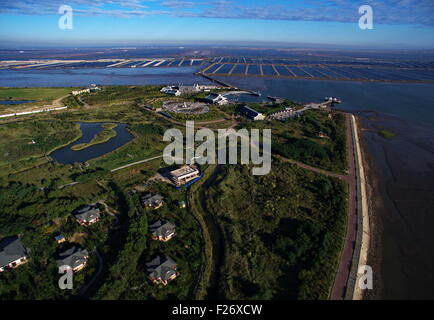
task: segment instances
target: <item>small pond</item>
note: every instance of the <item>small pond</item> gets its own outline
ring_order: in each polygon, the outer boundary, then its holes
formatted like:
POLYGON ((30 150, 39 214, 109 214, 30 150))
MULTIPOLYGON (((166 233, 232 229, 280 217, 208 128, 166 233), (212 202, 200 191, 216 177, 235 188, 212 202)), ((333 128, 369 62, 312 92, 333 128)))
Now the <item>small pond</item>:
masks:
POLYGON ((77 162, 83 162, 102 156, 123 146, 134 138, 132 134, 128 132, 126 124, 120 124, 114 129, 117 133, 116 137, 113 138, 106 142, 100 144, 96 144, 84 149, 77 151, 71 149, 72 146, 83 143, 89 143, 95 135, 103 130, 102 125, 105 123, 90 123, 80 122, 79 124, 82 132, 82 137, 70 144, 57 150, 50 154, 50 157, 55 161, 62 164, 71 164, 77 162))

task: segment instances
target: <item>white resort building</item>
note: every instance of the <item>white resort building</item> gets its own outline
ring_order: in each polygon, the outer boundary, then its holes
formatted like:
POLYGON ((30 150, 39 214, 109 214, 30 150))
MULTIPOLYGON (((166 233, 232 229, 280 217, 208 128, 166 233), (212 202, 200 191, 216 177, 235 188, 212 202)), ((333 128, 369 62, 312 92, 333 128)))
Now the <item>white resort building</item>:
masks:
POLYGON ((177 186, 180 186, 185 184, 193 180, 198 177, 200 173, 198 169, 192 166, 184 166, 180 168, 172 171, 171 171, 169 175, 170 180, 177 186))

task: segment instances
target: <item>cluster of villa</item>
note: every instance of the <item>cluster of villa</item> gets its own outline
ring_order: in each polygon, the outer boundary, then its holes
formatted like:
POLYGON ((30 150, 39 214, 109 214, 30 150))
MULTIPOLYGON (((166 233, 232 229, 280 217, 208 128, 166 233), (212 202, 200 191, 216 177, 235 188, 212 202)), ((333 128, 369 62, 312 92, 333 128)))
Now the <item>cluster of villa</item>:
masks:
MULTIPOLYGON (((155 284, 160 284, 167 285, 172 280, 176 278, 179 274, 177 271, 177 264, 170 257, 164 256, 157 256, 151 261, 146 264, 149 279, 155 284)), ((175 225, 165 220, 158 220, 149 226, 150 232, 150 236, 152 240, 165 242, 169 241, 176 236, 176 229, 175 225)), ((141 197, 141 202, 144 208, 156 210, 162 207, 164 203, 164 198, 159 194, 148 193, 141 197)))
POLYGON ((269 119, 273 120, 277 120, 284 121, 291 118, 298 117, 300 116, 300 113, 298 113, 292 108, 288 107, 284 109, 286 110, 276 112, 270 115, 269 114, 269 119))
MULTIPOLYGON (((58 267, 65 267, 72 270, 73 272, 77 272, 85 268, 88 262, 89 254, 87 250, 74 246, 72 246, 58 254, 58 257, 56 261, 58 267)), ((97 206, 93 205, 84 205, 79 207, 72 212, 72 215, 79 224, 86 227, 95 224, 100 221, 101 211, 97 206)), ((58 235, 54 238, 58 244, 63 243, 67 241, 65 235, 58 235)))
MULTIPOLYGON (((0 272, 17 267, 27 262, 29 258, 28 251, 23 245, 19 237, 15 236, 13 237, 5 238, 0 241, 0 272)), ((157 256, 151 261, 146 264, 149 279, 155 284, 161 284, 166 285, 179 275, 176 262, 166 255, 157 256)), ((85 249, 73 245, 67 247, 57 255, 56 262, 59 268, 63 266, 65 272, 69 269, 74 272, 78 272, 84 269, 88 263, 89 257, 89 252, 85 249)), ((150 238, 155 241, 168 242, 176 236, 176 226, 170 222, 165 220, 157 220, 149 226, 150 234, 150 238)), ((99 222, 101 215, 100 209, 95 205, 83 205, 73 211, 72 215, 80 226, 90 226, 99 222)), ((199 177, 199 170, 193 166, 184 166, 180 168, 173 170, 169 173, 170 181, 175 187, 186 185, 199 177)), ((161 208, 164 204, 164 198, 159 194, 148 193, 140 197, 143 208, 154 210, 161 208)), ((67 242, 66 236, 59 234, 53 238, 59 244, 67 242)), ((179 201, 179 208, 186 208, 185 201, 179 201)))
MULTIPOLYGON (((166 285, 178 276, 177 265, 175 261, 166 255, 160 255, 162 256, 157 256, 151 261, 146 264, 149 279, 155 284, 161 284, 166 285)), ((176 236, 176 226, 170 222, 165 220, 157 220, 150 225, 150 236, 152 240, 164 242, 170 241, 172 239, 176 236)), ((173 170, 168 173, 169 180, 176 187, 182 186, 192 182, 200 176, 199 170, 195 167, 186 165, 178 169, 173 170)), ((154 210, 161 208, 164 204, 164 198, 159 194, 148 193, 141 196, 141 202, 143 207, 147 209, 154 210)), ((184 208, 187 206, 183 200, 178 203, 180 208, 184 208)))
MULTIPOLYGON (((29 257, 28 255, 28 251, 23 245, 19 237, 17 235, 12 237, 5 238, 0 241, 0 272, 4 272, 6 270, 15 268, 27 262, 29 257)), ((73 272, 77 272, 81 270, 86 266, 89 256, 88 251, 74 246, 60 253, 56 262, 59 267, 64 266, 73 270, 73 272)), ((84 226, 88 226, 98 222, 100 218, 100 211, 96 206, 86 205, 74 210, 72 214, 79 224, 84 226)), ((60 234, 54 237, 55 241, 59 244, 66 242, 66 237, 60 234)))

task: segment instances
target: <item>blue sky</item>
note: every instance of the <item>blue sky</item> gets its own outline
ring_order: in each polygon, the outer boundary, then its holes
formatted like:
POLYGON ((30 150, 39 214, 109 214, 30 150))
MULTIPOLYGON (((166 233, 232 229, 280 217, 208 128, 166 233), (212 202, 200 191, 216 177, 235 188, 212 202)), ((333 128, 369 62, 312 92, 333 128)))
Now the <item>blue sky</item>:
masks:
POLYGON ((237 43, 262 44, 270 42, 302 45, 303 44, 334 45, 365 48, 421 48, 434 49, 434 0, 428 0, 267 0, 125 0, 121 1, 99 0, 88 1, 84 0, 0 0, 0 42, 3 47, 21 45, 78 46, 129 45, 137 45, 151 43, 192 43, 205 41, 209 43, 237 43), (363 4, 371 5, 374 13, 374 30, 361 30, 358 26, 359 15, 358 8, 363 4), (71 6, 73 11, 73 30, 59 30, 58 25, 58 7, 63 4, 71 6))

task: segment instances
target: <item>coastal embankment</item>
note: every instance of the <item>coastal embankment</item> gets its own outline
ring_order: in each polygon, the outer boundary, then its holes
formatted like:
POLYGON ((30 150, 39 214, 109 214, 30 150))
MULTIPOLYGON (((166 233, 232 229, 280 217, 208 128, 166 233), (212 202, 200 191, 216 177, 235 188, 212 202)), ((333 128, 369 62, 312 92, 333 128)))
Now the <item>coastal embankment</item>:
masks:
POLYGON ((356 167, 357 191, 357 231, 355 249, 351 273, 350 273, 348 289, 346 299, 359 300, 363 299, 364 293, 362 288, 358 284, 361 274, 357 272, 364 270, 363 266, 367 265, 370 240, 370 233, 369 214, 365 170, 361 146, 357 121, 354 115, 351 115, 351 119, 354 139, 354 146, 356 153, 355 157, 356 167))

